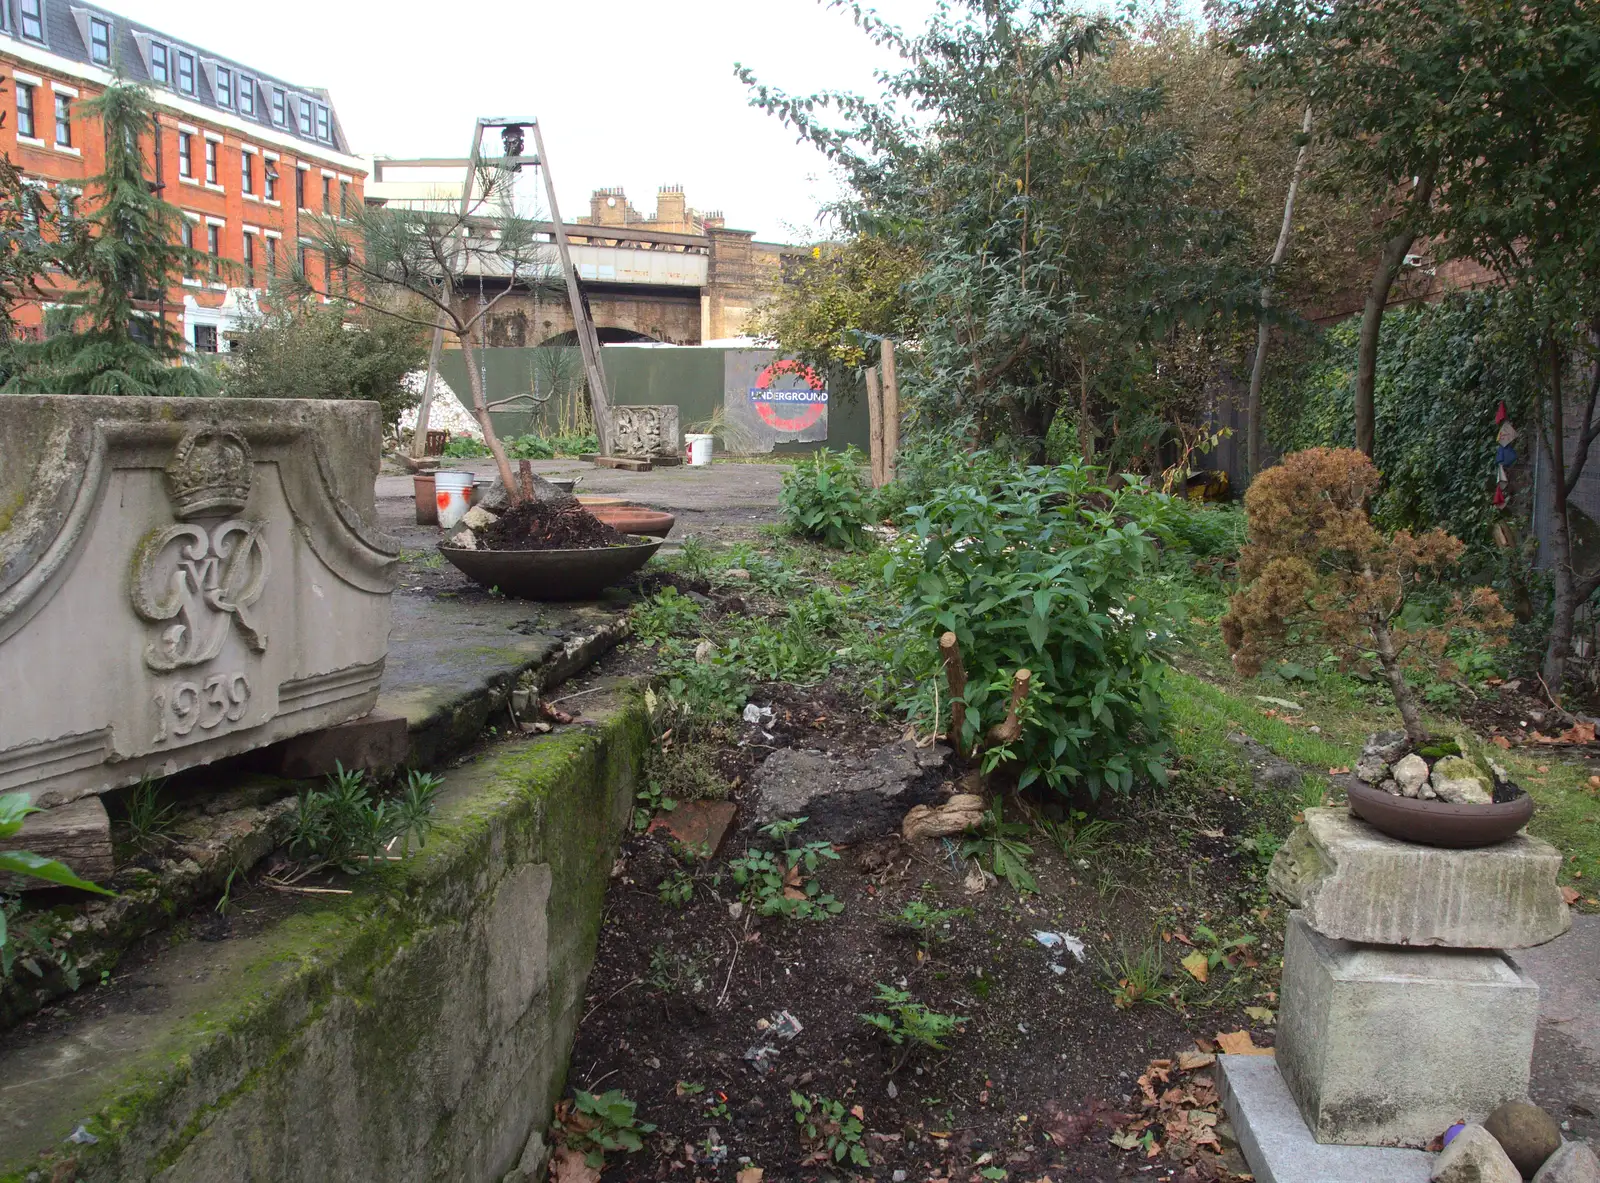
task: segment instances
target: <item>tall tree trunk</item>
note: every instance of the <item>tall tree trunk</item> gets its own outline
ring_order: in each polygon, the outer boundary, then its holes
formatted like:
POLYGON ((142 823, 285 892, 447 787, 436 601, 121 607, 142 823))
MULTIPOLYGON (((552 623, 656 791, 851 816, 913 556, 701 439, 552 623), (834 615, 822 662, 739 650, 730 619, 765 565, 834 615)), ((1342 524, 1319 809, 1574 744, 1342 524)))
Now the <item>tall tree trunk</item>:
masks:
POLYGON ((469 330, 457 334, 469 378, 474 414, 484 434, 484 438, 496 464, 510 503, 523 501, 521 488, 493 426, 487 405, 482 376, 478 370, 475 347, 469 330))
POLYGON ((1546 449, 1552 493, 1551 545, 1553 553, 1552 575, 1553 589, 1551 630, 1541 672, 1548 694, 1559 704, 1578 600, 1568 515, 1568 491, 1560 353, 1552 328, 1547 332, 1550 370, 1550 396, 1549 432, 1540 424, 1540 440, 1546 449))
POLYGON ((1373 456, 1375 428, 1374 394, 1377 356, 1382 319, 1390 290, 1416 238, 1420 212, 1425 211, 1430 201, 1434 180, 1434 168, 1430 164, 1419 177, 1408 202, 1408 208, 1400 215, 1398 230, 1384 244, 1378 267, 1372 278, 1364 308, 1359 341, 1354 410, 1356 447, 1369 457, 1373 456))
POLYGON ((1247 429, 1247 470, 1251 480, 1261 471, 1262 431, 1261 394, 1270 335, 1267 313, 1272 300, 1272 284, 1278 269, 1286 259, 1293 226, 1293 214, 1298 189, 1309 147, 1309 136, 1312 120, 1312 108, 1307 106, 1300 133, 1306 138, 1298 150, 1286 196, 1280 232, 1270 259, 1263 284, 1256 353, 1252 368, 1246 409, 1247 429))

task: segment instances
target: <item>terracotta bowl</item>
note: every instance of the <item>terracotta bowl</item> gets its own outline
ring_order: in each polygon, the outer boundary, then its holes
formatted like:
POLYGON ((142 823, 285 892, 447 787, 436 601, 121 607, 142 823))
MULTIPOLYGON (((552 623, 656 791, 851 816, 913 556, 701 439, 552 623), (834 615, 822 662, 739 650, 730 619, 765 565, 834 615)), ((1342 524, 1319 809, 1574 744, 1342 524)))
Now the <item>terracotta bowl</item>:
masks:
POLYGON ((470 550, 441 544, 438 549, 447 560, 481 586, 497 588, 507 596, 546 601, 570 601, 590 599, 643 566, 663 543, 660 539, 630 535, 629 545, 586 549, 508 551, 470 550))
POLYGON ((601 521, 624 533, 651 536, 665 539, 675 522, 675 515, 632 504, 611 505, 585 504, 584 508, 601 521))
POLYGON ((1347 785, 1351 811, 1385 834, 1403 840, 1431 846, 1462 849, 1490 846, 1514 836, 1530 819, 1534 810, 1533 798, 1526 794, 1516 800, 1502 804, 1480 805, 1462 804, 1397 797, 1352 778, 1347 785))

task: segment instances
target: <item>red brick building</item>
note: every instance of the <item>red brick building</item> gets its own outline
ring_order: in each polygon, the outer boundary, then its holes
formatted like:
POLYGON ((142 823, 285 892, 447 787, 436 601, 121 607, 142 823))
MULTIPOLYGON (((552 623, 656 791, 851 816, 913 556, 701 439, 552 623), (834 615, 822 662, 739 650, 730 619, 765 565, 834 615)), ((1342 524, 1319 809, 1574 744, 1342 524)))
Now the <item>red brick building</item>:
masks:
MULTIPOLYGON (((208 353, 227 348, 228 334, 254 307, 270 268, 300 254, 314 282, 322 286, 321 261, 301 254, 300 224, 303 213, 330 213, 363 200, 364 163, 351 154, 327 91, 291 83, 93 5, 57 0, 0 0, 0 69, 10 106, 0 137, 0 147, 29 179, 70 185, 102 171, 104 137, 80 108, 110 82, 115 71, 150 88, 159 107, 156 141, 144 146, 164 198, 184 212, 184 235, 195 248, 236 264, 187 278, 168 294, 170 314, 192 348, 208 353)), ((46 307, 28 307, 17 316, 23 326, 43 325, 46 307)))

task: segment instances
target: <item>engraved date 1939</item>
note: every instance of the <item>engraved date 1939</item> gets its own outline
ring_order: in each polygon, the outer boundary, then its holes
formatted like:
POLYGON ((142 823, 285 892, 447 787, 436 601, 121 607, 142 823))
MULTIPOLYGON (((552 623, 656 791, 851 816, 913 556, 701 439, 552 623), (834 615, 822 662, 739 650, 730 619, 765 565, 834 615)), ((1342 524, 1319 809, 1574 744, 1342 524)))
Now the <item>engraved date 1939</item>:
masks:
POLYGON ((244 672, 214 674, 200 682, 176 681, 153 695, 157 718, 157 728, 153 743, 164 743, 170 738, 184 738, 197 728, 208 733, 226 723, 237 723, 244 715, 250 696, 250 686, 244 672))

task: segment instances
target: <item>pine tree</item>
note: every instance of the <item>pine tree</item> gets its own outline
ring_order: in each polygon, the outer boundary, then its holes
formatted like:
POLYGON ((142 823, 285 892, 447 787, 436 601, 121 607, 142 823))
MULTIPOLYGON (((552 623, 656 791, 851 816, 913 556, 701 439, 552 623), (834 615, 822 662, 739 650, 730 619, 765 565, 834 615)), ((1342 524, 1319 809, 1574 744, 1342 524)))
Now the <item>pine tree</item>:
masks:
POLYGON ((181 333, 162 316, 161 297, 187 274, 211 262, 207 256, 181 244, 182 212, 161 197, 152 184, 143 146, 155 133, 155 106, 145 88, 120 78, 82 109, 91 120, 98 119, 105 137, 105 169, 88 181, 81 212, 58 211, 57 261, 73 291, 64 298, 72 319, 71 329, 41 342, 12 342, 0 355, 6 392, 117 395, 197 395, 213 393, 217 385, 208 373, 182 363, 185 347, 181 333))

